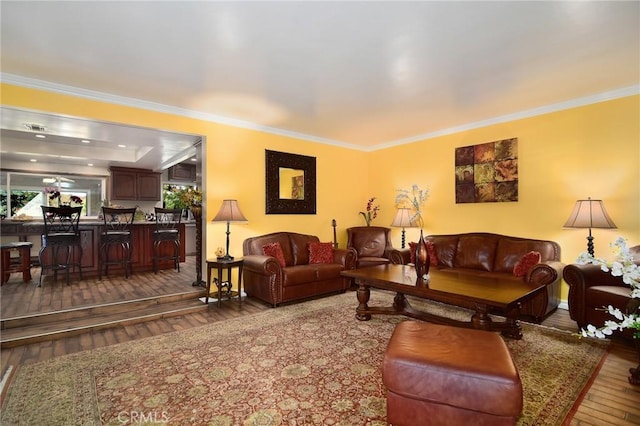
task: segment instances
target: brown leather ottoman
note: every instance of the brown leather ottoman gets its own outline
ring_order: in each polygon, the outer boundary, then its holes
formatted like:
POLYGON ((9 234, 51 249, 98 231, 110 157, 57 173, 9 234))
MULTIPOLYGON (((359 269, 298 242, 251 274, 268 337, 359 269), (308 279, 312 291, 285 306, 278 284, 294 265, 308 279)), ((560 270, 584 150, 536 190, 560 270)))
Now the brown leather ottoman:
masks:
POLYGON ((416 425, 455 425, 462 424, 485 425, 514 425, 521 411, 523 403, 522 387, 519 375, 504 341, 498 334, 486 331, 446 326, 414 321, 405 321, 397 325, 387 347, 383 365, 383 381, 387 389, 387 422, 395 426, 416 425))

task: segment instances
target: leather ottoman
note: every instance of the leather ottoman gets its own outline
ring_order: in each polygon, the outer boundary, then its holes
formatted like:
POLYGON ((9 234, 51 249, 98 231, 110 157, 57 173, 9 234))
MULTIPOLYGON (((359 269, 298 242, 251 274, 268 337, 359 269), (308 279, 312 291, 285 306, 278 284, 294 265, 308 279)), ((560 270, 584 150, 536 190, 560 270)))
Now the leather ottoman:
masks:
POLYGON ((514 425, 521 412, 523 404, 522 386, 519 375, 504 341, 498 334, 486 331, 453 327, 413 321, 404 321, 396 326, 388 345, 383 364, 383 382, 387 389, 387 423, 397 426, 414 425, 447 425, 462 424, 485 425, 514 425))

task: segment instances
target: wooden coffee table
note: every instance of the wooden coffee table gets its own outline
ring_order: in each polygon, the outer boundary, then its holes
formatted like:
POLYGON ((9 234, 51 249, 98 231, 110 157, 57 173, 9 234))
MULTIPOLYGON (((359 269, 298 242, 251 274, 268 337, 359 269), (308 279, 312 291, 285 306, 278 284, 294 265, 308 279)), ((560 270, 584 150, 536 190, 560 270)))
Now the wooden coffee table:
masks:
POLYGON ((341 272, 343 276, 353 278, 358 286, 357 297, 359 304, 356 310, 356 319, 363 321, 369 320, 373 314, 402 315, 434 323, 501 332, 504 336, 515 339, 522 339, 522 330, 519 320, 520 303, 545 290, 545 286, 532 286, 524 282, 506 279, 478 277, 454 272, 444 272, 432 269, 430 273, 430 283, 416 282, 416 275, 414 266, 387 264, 341 272), (421 298, 474 309, 475 313, 468 322, 452 319, 413 309, 404 295, 409 295, 421 298), (393 307, 369 307, 370 287, 396 292, 393 307), (496 307, 507 315, 505 321, 494 321, 488 313, 496 307))

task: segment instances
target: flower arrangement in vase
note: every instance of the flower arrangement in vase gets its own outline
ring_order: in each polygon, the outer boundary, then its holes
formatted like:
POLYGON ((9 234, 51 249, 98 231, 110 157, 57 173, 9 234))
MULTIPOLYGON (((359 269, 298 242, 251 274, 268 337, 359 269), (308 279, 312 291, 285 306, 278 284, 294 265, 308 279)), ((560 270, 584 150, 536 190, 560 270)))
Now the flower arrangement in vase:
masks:
POLYGON ((401 189, 396 190, 398 193, 395 199, 395 203, 397 208, 403 207, 410 208, 413 214, 410 220, 413 223, 417 225, 422 229, 424 224, 422 213, 422 207, 429 194, 429 190, 427 189, 421 190, 417 184, 413 184, 411 190, 401 189))
POLYGON ((63 200, 63 195, 58 188, 52 187, 46 187, 45 192, 48 197, 48 205, 54 207, 68 206, 73 207, 82 206, 83 202, 82 198, 76 195, 70 195, 67 197, 68 199, 63 200))
POLYGON ((366 222, 366 226, 371 226, 372 221, 376 218, 378 213, 380 209, 379 205, 374 206, 373 204, 377 197, 373 197, 368 200, 366 207, 366 210, 358 213, 362 215, 366 222))

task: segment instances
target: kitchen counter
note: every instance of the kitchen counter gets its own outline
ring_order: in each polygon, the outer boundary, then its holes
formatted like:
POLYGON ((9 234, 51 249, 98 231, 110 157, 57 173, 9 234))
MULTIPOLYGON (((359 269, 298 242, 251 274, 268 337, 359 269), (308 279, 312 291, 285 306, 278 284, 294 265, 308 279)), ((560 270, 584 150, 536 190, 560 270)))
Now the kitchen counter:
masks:
MULTIPOLYGON (((134 221, 132 225, 133 271, 148 271, 153 270, 153 232, 155 228, 155 221, 134 221)), ((80 221, 80 228, 83 252, 82 258, 83 275, 98 275, 98 252, 100 237, 103 221, 94 218, 80 221)), ((44 225, 42 220, 16 220, 6 219, 1 222, 1 233, 3 240, 29 241, 35 243, 32 252, 37 254, 41 246, 39 241, 44 225)), ((185 221, 180 224, 181 242, 180 261, 185 262, 185 226, 191 221, 185 221)), ((161 257, 172 252, 174 246, 164 243, 161 247, 161 257)), ((173 261, 160 261, 158 269, 173 269, 173 261)), ((115 268, 111 268, 115 274, 120 272, 115 268)))
MULTIPOLYGON (((2 225, 43 226, 43 220, 39 219, 22 220, 18 220, 6 219, 2 221, 2 225)), ((103 220, 93 219, 80 219, 80 225, 96 226, 100 226, 104 224, 103 220)), ((155 225, 155 221, 139 220, 141 221, 135 221, 131 224, 135 226, 140 225, 155 225)), ((181 223, 184 224, 195 224, 195 220, 182 220, 181 223)))

